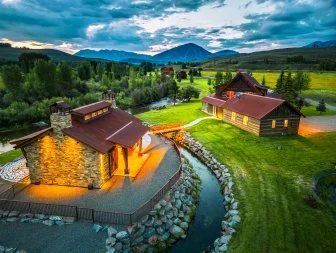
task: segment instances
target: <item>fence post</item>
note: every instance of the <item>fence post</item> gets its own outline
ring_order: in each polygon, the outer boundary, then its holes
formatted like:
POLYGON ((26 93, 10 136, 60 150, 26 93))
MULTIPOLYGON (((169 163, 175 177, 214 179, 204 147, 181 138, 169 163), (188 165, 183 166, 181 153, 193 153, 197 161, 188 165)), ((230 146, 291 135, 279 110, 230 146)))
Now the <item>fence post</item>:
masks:
POLYGON ((76 206, 75 208, 76 218, 77 222, 79 220, 78 215, 78 207, 76 206))
POLYGON ((92 213, 92 220, 94 224, 94 209, 91 209, 92 213))

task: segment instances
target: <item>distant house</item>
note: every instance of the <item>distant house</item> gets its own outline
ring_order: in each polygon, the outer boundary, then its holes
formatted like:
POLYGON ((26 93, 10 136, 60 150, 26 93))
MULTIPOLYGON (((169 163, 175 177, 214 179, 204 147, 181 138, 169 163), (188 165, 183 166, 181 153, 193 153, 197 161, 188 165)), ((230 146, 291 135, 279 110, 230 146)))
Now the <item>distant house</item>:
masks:
POLYGON ((267 87, 262 86, 252 77, 246 73, 239 72, 229 84, 220 86, 216 89, 216 93, 206 96, 202 100, 202 110, 207 113, 221 119, 226 122, 259 136, 297 134, 300 122, 300 118, 303 114, 284 100, 268 96, 267 87))
POLYGON ((177 79, 187 79, 187 71, 185 70, 180 70, 176 71, 176 75, 175 73, 177 79))
POLYGON ((237 92, 242 93, 254 94, 262 96, 266 96, 267 94, 268 88, 259 84, 257 80, 252 76, 245 72, 238 72, 236 75, 228 84, 219 86, 216 90, 216 95, 226 99, 234 97, 237 92))
POLYGON ((161 73, 161 74, 168 75, 174 74, 174 68, 169 66, 165 66, 160 69, 161 73))

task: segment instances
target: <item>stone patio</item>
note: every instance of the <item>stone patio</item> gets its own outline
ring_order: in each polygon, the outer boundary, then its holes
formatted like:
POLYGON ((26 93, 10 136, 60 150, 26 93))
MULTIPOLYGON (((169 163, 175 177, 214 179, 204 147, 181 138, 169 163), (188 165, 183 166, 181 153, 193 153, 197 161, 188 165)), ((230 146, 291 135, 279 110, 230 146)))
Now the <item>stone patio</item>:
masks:
POLYGON ((14 200, 44 203, 71 205, 105 211, 120 212, 132 212, 141 206, 147 201, 160 189, 165 185, 168 181, 178 170, 179 162, 179 158, 171 142, 164 142, 158 136, 151 135, 151 142, 143 152, 149 155, 141 170, 135 178, 119 176, 113 176, 101 189, 89 190, 85 188, 50 185, 31 185, 26 188, 15 196, 14 200))

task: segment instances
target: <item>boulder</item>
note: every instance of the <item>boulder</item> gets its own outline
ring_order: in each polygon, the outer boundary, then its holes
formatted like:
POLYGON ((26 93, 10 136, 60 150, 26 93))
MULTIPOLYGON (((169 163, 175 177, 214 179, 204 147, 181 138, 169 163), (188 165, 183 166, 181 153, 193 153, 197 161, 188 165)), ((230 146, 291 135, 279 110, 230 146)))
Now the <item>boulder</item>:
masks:
POLYGON ((116 238, 112 237, 108 237, 106 240, 106 247, 109 248, 113 247, 116 243, 116 238))
POLYGON ((75 222, 75 217, 63 217, 63 221, 67 224, 71 224, 75 222))
POLYGON ((54 221, 52 220, 44 220, 42 223, 47 226, 53 226, 54 225, 54 221))
POLYGON ((110 227, 109 226, 107 230, 108 236, 108 237, 112 237, 118 233, 118 231, 114 228, 111 226, 110 227))
POLYGON ((94 224, 92 228, 96 233, 97 233, 103 229, 103 227, 102 226, 98 224, 94 224))
POLYGON ((180 227, 176 225, 173 225, 169 230, 172 235, 176 238, 180 238, 184 233, 184 230, 180 227))
POLYGON ((8 222, 14 222, 18 220, 20 218, 16 217, 9 217, 5 220, 8 222))
POLYGON ((116 234, 116 238, 121 240, 122 239, 128 238, 129 235, 128 234, 126 231, 120 231, 120 232, 116 234))
POLYGON ((50 216, 49 219, 53 221, 61 221, 62 219, 62 217, 58 216, 50 216))
POLYGON ((158 239, 157 235, 155 235, 151 236, 148 240, 148 243, 153 246, 157 244, 158 239))
POLYGON ((224 244, 218 248, 218 252, 221 253, 223 253, 227 251, 227 246, 228 245, 224 244))
POLYGON ((188 224, 187 222, 181 222, 179 226, 185 231, 188 230, 189 225, 188 224))
POLYGON ((16 217, 20 214, 19 213, 18 211, 11 211, 8 215, 9 219, 11 217, 16 217))

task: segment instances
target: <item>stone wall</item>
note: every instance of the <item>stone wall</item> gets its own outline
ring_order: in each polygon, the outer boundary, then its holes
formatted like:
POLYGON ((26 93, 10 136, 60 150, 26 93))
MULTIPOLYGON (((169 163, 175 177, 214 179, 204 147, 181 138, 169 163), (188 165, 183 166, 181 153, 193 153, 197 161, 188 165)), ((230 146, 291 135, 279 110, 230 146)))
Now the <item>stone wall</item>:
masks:
POLYGON ((108 162, 106 154, 101 154, 89 147, 78 142, 72 138, 63 136, 61 141, 57 132, 54 135, 46 136, 24 148, 27 155, 27 159, 30 175, 31 183, 39 182, 43 184, 52 184, 85 187, 92 183, 95 188, 100 188, 105 181, 109 178, 108 169, 108 162))

